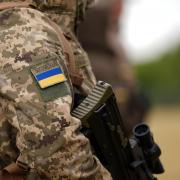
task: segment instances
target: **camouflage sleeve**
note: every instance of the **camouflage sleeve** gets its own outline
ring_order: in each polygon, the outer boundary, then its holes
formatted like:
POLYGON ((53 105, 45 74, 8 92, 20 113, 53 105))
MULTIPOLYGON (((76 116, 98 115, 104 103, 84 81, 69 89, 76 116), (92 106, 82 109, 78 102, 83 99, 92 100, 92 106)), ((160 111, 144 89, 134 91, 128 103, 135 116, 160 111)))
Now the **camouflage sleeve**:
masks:
MULTIPOLYGON (((79 131, 81 124, 80 120, 75 118, 70 115, 72 100, 72 94, 71 85, 66 67, 65 58, 61 46, 57 40, 57 35, 53 28, 50 26, 49 21, 43 14, 33 9, 21 8, 15 8, 0 12, 0 25, 1 29, 0 40, 0 95, 1 99, 0 106, 0 111, 3 117, 0 121, 5 123, 0 123, 0 132, 2 132, 3 124, 7 123, 11 126, 16 129, 16 145, 19 153, 16 161, 18 165, 23 166, 25 165, 35 170, 40 174, 51 179, 77 179, 81 178, 98 179, 111 179, 109 174, 92 154, 90 147, 89 142, 79 131), (47 75, 45 72, 49 72, 48 77, 50 80, 46 81, 47 75), (55 71, 57 78, 51 77, 55 71)), ((0 152, 6 154, 4 146, 11 138, 11 134, 6 140, 0 133, 0 139, 5 142, 0 143, 0 152)))

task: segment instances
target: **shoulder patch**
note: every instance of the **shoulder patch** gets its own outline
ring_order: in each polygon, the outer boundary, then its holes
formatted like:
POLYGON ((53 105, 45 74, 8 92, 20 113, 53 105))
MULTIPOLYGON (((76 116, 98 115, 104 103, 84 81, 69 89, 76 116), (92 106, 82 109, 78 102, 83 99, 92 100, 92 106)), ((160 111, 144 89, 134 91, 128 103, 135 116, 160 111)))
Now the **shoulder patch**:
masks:
POLYGON ((33 57, 33 64, 27 68, 29 73, 31 74, 33 81, 33 85, 44 102, 52 101, 58 98, 63 97, 68 95, 72 95, 73 90, 72 92, 71 86, 69 81, 69 77, 66 71, 65 66, 61 60, 60 57, 54 54, 49 54, 51 55, 46 55, 35 57, 33 57))
POLYGON ((31 71, 32 73, 39 85, 42 89, 58 84, 67 80, 62 69, 59 65, 57 61, 54 59, 52 59, 52 60, 41 63, 35 66, 31 67, 31 71))

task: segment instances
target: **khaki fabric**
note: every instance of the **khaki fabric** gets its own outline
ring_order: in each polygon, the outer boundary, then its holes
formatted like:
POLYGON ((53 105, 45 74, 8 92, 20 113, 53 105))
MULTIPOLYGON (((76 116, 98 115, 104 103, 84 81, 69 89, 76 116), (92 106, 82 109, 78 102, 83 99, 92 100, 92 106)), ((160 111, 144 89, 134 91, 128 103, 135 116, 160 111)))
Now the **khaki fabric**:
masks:
POLYGON ((79 68, 83 75, 84 80, 81 89, 80 87, 80 92, 84 93, 87 95, 95 85, 96 81, 94 74, 93 74, 90 62, 88 56, 81 46, 74 34, 75 32, 76 26, 83 20, 85 13, 88 8, 94 4, 94 0, 44 0, 46 1, 38 0, 2 0, 1 2, 29 2, 35 8, 41 11, 47 15, 51 20, 59 25, 65 34, 73 49, 76 61, 76 64, 78 68, 79 68))
MULTIPOLYGON (((92 153, 88 139, 83 136, 79 131, 81 124, 80 120, 75 118, 70 115, 73 95, 73 89, 67 68, 67 64, 61 43, 58 40, 58 35, 51 25, 50 20, 45 14, 37 10, 29 8, 11 8, 0 12, 0 169, 15 161, 20 167, 27 166, 38 174, 38 178, 47 179, 103 179, 108 180, 112 177, 92 153), (54 84, 42 90, 39 85, 35 75, 31 72, 44 72, 45 69, 56 67, 61 69, 65 80, 60 83, 54 84)), ((89 77, 87 68, 91 69, 88 63, 83 69, 79 64, 85 77, 85 82, 89 77)), ((74 41, 69 38, 72 48, 77 48, 78 40, 74 41)), ((88 83, 84 82, 83 88, 89 90, 88 83)), ((76 39, 71 31, 71 39, 76 39)), ((89 80, 91 86, 93 86, 93 81, 89 80)), ((75 49, 74 52, 78 51, 75 49)))
POLYGON ((52 3, 48 4, 46 8, 43 9, 43 12, 45 12, 49 18, 55 22, 61 27, 64 32, 66 37, 70 43, 72 48, 74 52, 76 64, 77 68, 82 72, 84 79, 82 86, 80 91, 86 94, 88 94, 94 86, 96 82, 96 80, 92 70, 88 55, 87 54, 81 46, 75 35, 75 29, 78 24, 83 20, 86 10, 92 5, 94 1, 92 0, 70 0, 67 2, 70 2, 65 5, 67 1, 63 1, 64 3, 64 8, 61 5, 62 1, 61 0, 56 0, 56 4, 52 3))

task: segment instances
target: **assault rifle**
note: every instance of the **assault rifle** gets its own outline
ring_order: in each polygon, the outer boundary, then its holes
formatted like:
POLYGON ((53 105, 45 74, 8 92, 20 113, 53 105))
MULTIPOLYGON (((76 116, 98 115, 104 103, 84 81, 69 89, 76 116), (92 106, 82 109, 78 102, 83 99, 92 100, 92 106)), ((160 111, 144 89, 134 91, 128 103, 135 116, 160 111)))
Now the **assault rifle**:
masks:
POLYGON ((116 101, 116 99, 111 86, 105 82, 99 81, 88 97, 84 99, 80 105, 72 112, 72 115, 80 119, 81 119, 83 125, 82 132, 88 137, 90 141, 95 154, 99 158, 101 162, 110 172, 114 180, 154 180, 158 179, 152 174, 159 174, 164 172, 164 169, 159 158, 161 151, 158 145, 154 141, 151 133, 149 128, 146 124, 142 123, 134 127, 133 132, 133 137, 129 138, 127 137, 126 133, 120 113, 116 101))

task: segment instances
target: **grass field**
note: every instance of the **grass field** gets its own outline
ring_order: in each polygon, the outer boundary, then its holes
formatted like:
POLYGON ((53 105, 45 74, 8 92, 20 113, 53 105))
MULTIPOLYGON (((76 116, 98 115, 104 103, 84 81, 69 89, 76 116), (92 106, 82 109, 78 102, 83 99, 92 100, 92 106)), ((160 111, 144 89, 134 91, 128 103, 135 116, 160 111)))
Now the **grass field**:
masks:
POLYGON ((162 150, 162 154, 161 159, 164 165, 165 169, 165 173, 162 175, 158 175, 158 180, 180 180, 180 106, 178 107, 166 107, 168 106, 162 107, 156 107, 152 108, 147 117, 147 121, 150 126, 152 130, 157 143, 159 144, 162 150))

